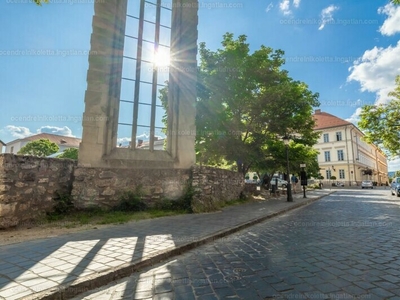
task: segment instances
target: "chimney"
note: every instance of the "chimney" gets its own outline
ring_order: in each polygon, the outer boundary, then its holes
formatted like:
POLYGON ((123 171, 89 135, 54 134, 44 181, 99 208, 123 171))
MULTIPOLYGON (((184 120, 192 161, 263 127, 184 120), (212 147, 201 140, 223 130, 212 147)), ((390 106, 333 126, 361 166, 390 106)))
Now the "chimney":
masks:
POLYGON ((317 109, 316 111, 315 109, 315 114, 320 114, 321 113, 321 109, 317 109))

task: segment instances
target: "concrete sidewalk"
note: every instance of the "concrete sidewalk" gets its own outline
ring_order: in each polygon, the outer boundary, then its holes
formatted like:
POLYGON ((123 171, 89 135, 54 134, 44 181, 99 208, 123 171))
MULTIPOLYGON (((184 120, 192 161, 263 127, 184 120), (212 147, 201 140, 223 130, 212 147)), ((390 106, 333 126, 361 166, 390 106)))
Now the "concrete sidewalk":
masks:
POLYGON ((67 299, 89 290, 99 287, 121 278, 128 276, 138 270, 216 239, 229 239, 229 234, 291 210, 306 205, 334 192, 334 190, 307 191, 307 198, 303 198, 303 193, 294 194, 294 202, 286 202, 286 195, 277 198, 228 207, 219 212, 202 214, 181 215, 156 219, 139 221, 97 230, 89 230, 57 237, 24 242, 0 247, 0 299, 67 299))

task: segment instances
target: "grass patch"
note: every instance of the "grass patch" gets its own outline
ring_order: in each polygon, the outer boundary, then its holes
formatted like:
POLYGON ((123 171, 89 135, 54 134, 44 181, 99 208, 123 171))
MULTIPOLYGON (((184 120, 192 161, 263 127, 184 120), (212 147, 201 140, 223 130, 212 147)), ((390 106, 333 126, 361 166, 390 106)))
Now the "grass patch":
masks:
POLYGON ((66 196, 58 196, 55 200, 56 202, 54 212, 50 213, 46 216, 45 222, 50 224, 57 225, 61 227, 71 228, 79 226, 90 225, 122 224, 129 222, 175 215, 191 213, 191 206, 192 190, 188 189, 180 199, 175 200, 163 199, 156 202, 153 207, 149 207, 144 201, 144 196, 140 186, 133 191, 130 190, 121 192, 117 205, 110 209, 90 208, 83 210, 77 210, 73 208, 71 198, 66 196))
POLYGON ((73 211, 66 215, 48 215, 46 218, 46 223, 57 225, 68 228, 73 228, 79 226, 90 225, 88 224, 95 225, 122 224, 130 222, 163 217, 183 214, 187 214, 187 211, 183 210, 170 210, 148 209, 149 210, 139 212, 123 211, 113 211, 115 210, 108 211, 104 210, 88 211, 73 211))

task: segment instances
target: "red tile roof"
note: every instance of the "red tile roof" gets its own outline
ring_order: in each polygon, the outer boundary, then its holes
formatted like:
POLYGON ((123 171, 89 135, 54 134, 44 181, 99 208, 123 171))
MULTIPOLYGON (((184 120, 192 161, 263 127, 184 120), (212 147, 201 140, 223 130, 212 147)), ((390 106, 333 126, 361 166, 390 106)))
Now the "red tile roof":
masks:
POLYGON ((329 113, 321 112, 321 110, 316 110, 314 115, 313 115, 316 125, 314 128, 315 130, 327 128, 337 127, 347 125, 353 125, 353 124, 330 114, 329 113))
POLYGON ((79 148, 79 145, 81 141, 81 139, 73 137, 64 136, 51 134, 47 133, 42 133, 30 136, 29 136, 22 139, 18 139, 8 143, 6 144, 11 144, 16 142, 19 141, 33 141, 41 139, 47 139, 57 144, 58 145, 62 145, 68 147, 79 148))

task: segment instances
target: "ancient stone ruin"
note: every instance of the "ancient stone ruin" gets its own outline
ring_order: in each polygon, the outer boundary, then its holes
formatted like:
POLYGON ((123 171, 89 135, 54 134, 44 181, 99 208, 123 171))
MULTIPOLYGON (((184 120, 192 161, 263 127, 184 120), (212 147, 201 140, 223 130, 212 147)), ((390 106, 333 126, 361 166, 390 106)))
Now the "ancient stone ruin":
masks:
POLYGON ((225 201, 238 199, 244 187, 242 174, 195 165, 195 109, 196 93, 198 0, 109 0, 95 2, 95 10, 85 97, 85 110, 83 114, 83 134, 78 163, 66 160, 0 154, 0 228, 10 227, 32 219, 52 209, 52 201, 60 193, 71 195, 76 208, 99 207, 111 207, 117 203, 120 192, 141 187, 148 201, 167 198, 173 200, 182 196, 189 185, 195 192, 191 205, 195 212, 210 211, 225 201), (167 96, 163 104, 160 98, 162 89, 167 96))

